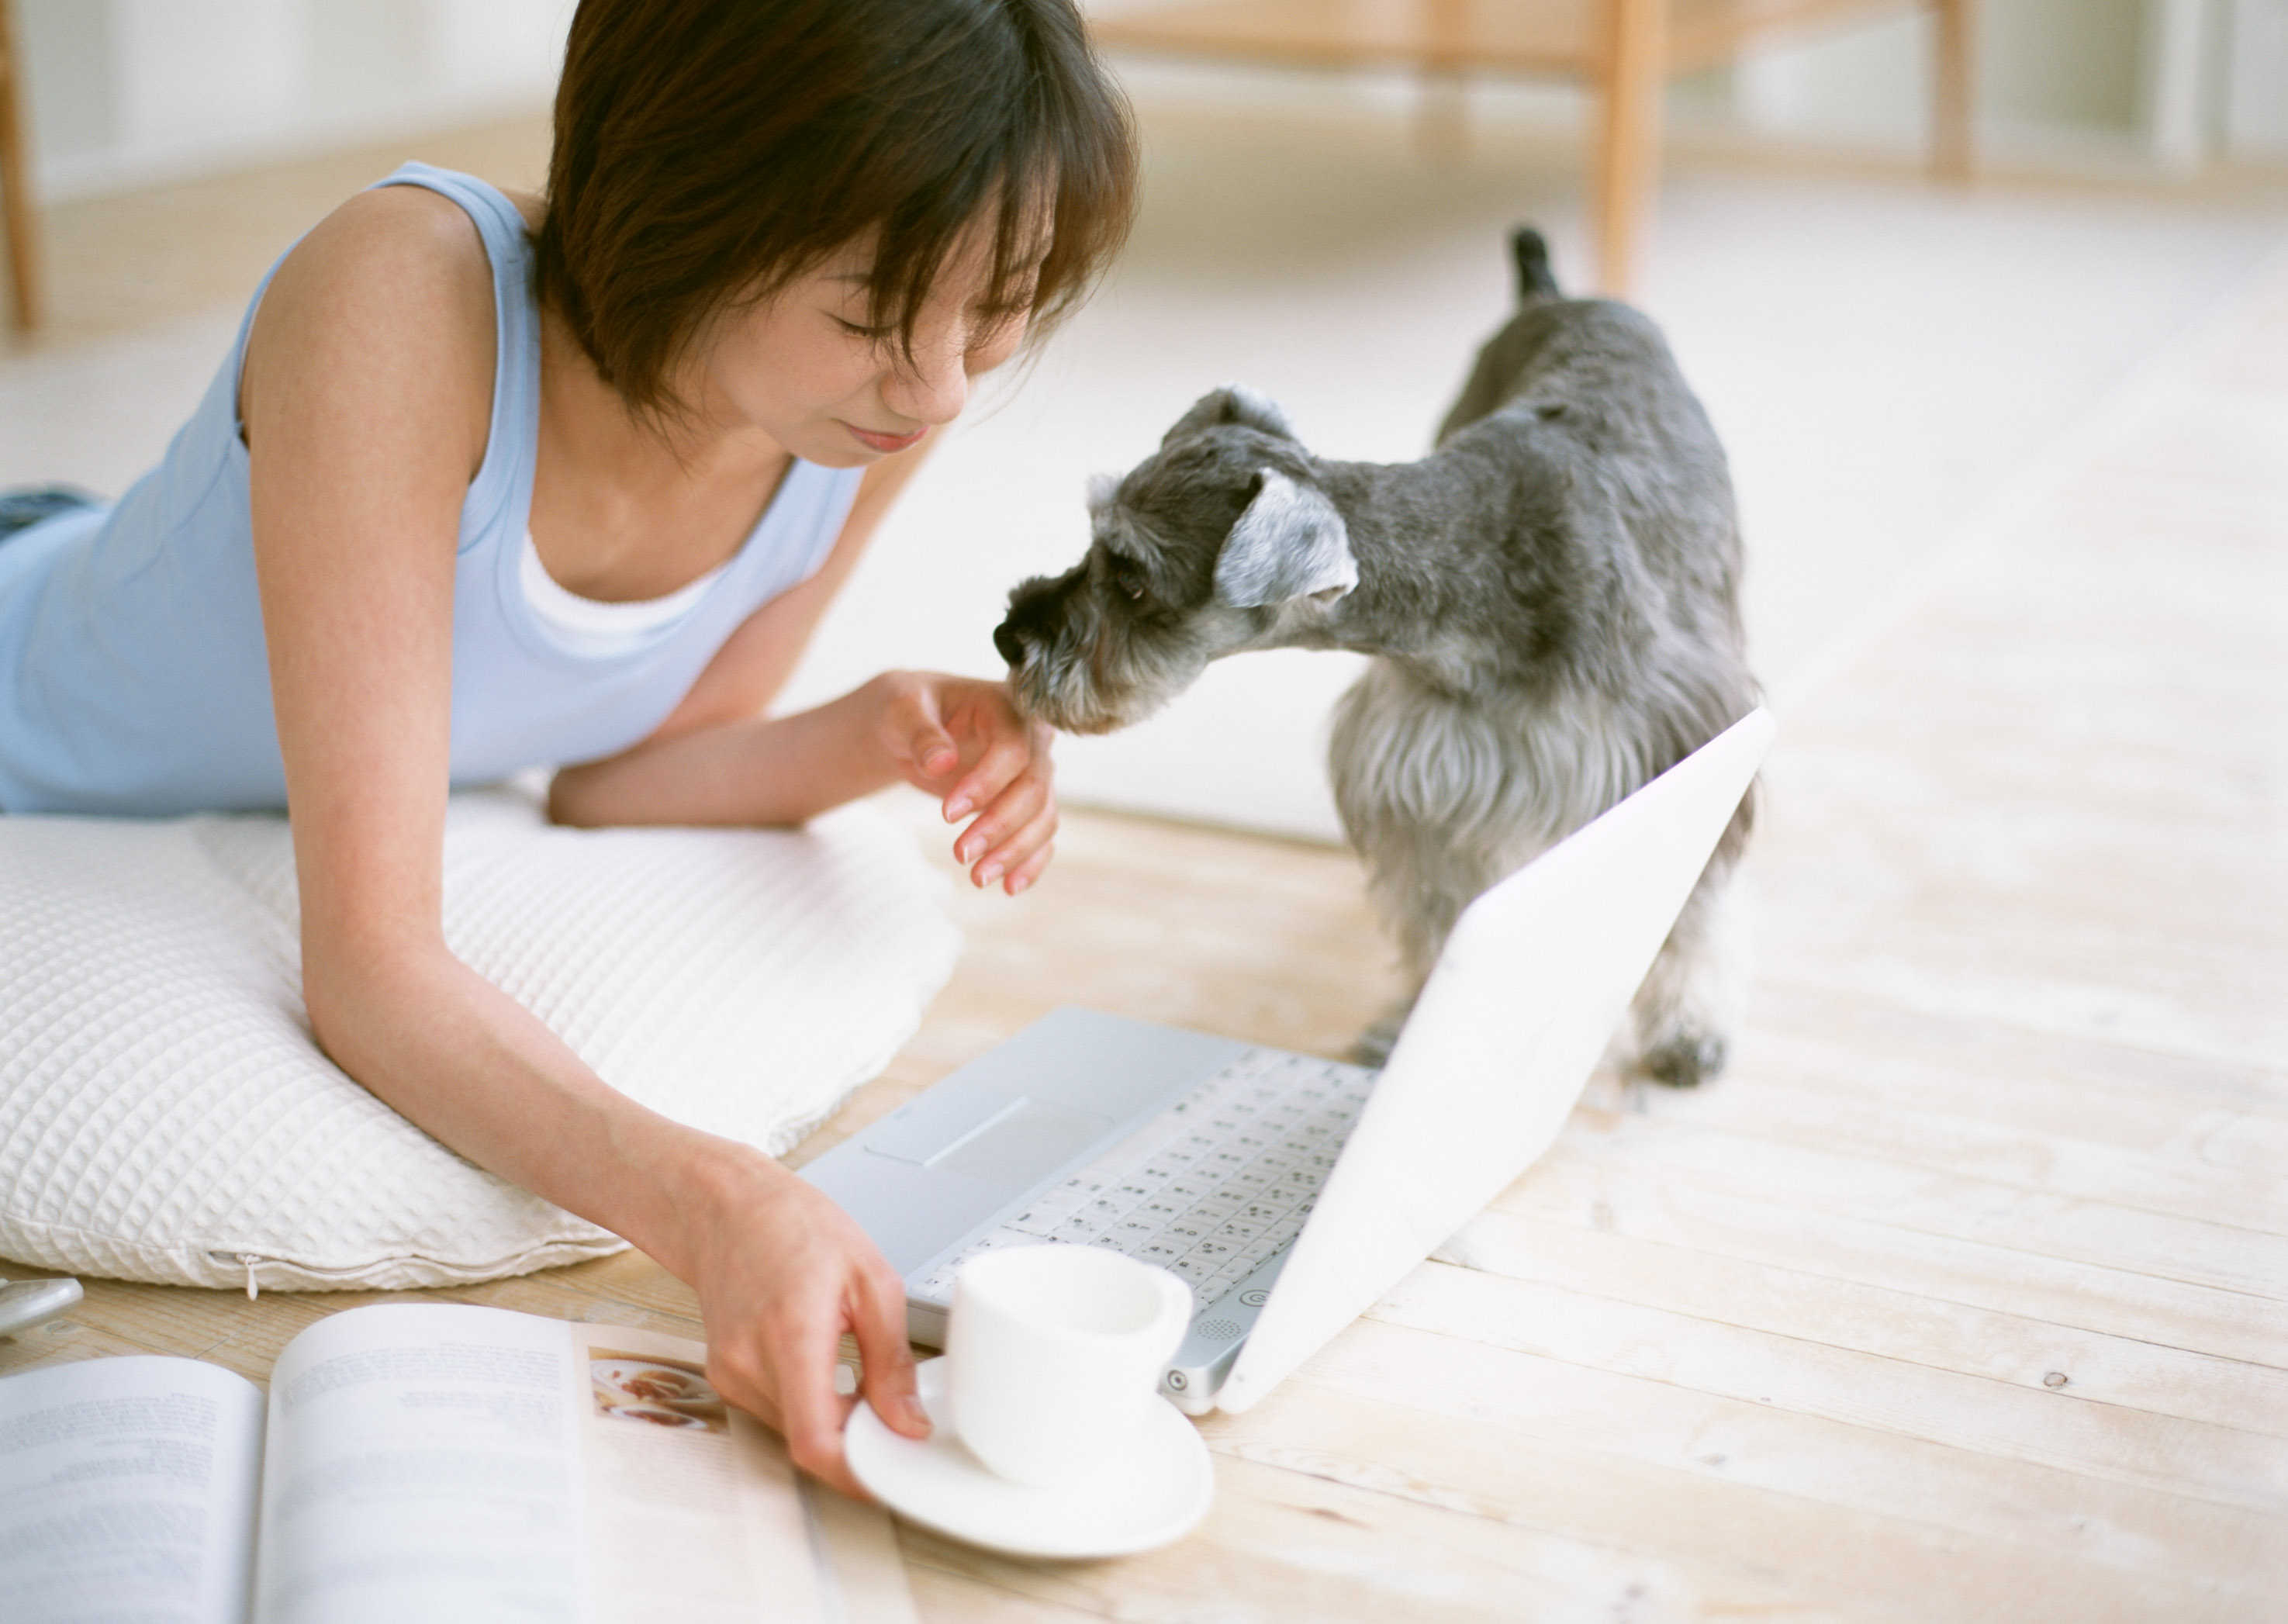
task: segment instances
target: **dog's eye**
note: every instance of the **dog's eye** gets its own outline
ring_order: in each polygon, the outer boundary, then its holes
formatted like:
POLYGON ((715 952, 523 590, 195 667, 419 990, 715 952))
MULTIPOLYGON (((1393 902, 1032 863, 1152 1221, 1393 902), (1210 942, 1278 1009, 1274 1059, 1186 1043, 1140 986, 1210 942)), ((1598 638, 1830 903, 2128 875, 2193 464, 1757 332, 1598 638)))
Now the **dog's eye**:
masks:
POLYGON ((1122 593, 1133 602, 1141 602, 1147 595, 1147 586, 1140 572, 1133 564, 1124 560, 1116 560, 1110 566, 1110 574, 1114 583, 1122 593))

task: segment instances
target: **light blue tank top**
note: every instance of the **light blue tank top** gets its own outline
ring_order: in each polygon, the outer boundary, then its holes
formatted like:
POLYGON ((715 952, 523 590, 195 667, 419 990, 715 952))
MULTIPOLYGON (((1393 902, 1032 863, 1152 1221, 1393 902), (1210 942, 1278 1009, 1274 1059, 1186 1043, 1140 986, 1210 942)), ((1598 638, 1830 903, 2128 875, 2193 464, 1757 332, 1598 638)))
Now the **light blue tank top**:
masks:
MULTIPOLYGON (((64 512, 0 543, 0 812, 155 814, 283 807, 285 796, 252 552, 247 456, 236 410, 242 360, 260 289, 227 359, 160 464, 109 508, 64 512)), ((599 759, 640 742, 665 719, 739 624, 758 607, 816 572, 838 538, 862 472, 795 462, 743 549, 682 615, 603 652, 560 635, 528 604, 519 572, 533 483, 539 397, 540 323, 530 284, 530 246, 515 205, 482 180, 411 163, 379 184, 422 186, 454 200, 475 222, 492 265, 498 340, 489 446, 462 505, 454 604, 450 766, 455 785, 488 782, 528 767, 599 759)))

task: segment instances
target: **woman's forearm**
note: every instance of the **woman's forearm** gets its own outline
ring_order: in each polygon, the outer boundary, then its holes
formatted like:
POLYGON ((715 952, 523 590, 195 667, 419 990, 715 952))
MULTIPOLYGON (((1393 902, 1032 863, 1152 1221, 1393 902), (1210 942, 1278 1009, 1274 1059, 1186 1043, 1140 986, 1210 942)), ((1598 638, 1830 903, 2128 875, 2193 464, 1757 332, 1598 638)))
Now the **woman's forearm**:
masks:
POLYGON ((689 1280, 707 1212, 731 1183, 784 1174, 758 1151, 677 1124, 608 1087, 535 1017, 438 943, 375 952, 306 955, 306 998, 316 1035, 331 1058, 369 1091, 444 1144, 487 1169, 629 1240, 679 1277, 689 1280))
POLYGON ((648 741, 608 759, 560 770, 551 785, 550 812, 554 821, 581 827, 663 824, 783 827, 797 825, 832 807, 886 788, 899 778, 896 765, 881 746, 876 722, 881 709, 880 686, 892 678, 879 677, 838 701, 790 716, 725 723, 648 741))

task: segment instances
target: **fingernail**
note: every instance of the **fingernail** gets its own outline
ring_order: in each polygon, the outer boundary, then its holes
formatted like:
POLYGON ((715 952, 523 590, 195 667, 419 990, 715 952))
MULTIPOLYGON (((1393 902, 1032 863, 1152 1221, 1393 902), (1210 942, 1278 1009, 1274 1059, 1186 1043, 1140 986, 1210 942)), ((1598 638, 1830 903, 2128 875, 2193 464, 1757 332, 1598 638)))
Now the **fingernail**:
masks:
POLYGON ((949 748, 941 748, 930 751, 926 755, 923 764, 926 771, 934 773, 949 771, 958 762, 957 753, 949 748))
POLYGON ((981 885, 989 885, 1000 877, 1004 870, 1002 865, 996 863, 989 863, 979 871, 978 883, 981 885))
POLYGON ((971 861, 981 852, 981 841, 975 838, 966 838, 957 843, 955 852, 957 860, 965 864, 971 861))
POLYGON ((925 1431, 929 1430, 932 1423, 924 1406, 917 1397, 910 1395, 903 1399, 903 1406, 910 1422, 918 1426, 925 1431))
POLYGON ((945 806, 943 814, 946 820, 949 822, 957 821, 972 811, 972 804, 966 797, 951 800, 945 806))
POLYGON ((1029 877, 1021 877, 1012 881, 1008 888, 1009 894, 1013 896, 1027 890, 1031 883, 1029 877))

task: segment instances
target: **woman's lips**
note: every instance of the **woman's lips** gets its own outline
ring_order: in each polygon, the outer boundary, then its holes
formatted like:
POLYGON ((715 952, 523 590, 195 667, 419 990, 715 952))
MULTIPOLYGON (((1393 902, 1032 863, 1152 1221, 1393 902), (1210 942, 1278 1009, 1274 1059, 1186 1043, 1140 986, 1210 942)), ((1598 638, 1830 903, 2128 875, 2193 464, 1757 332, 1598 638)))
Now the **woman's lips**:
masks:
POLYGON ((878 452, 893 453, 903 450, 918 443, 929 431, 927 425, 903 435, 892 435, 866 430, 846 423, 844 426, 864 446, 878 452))

